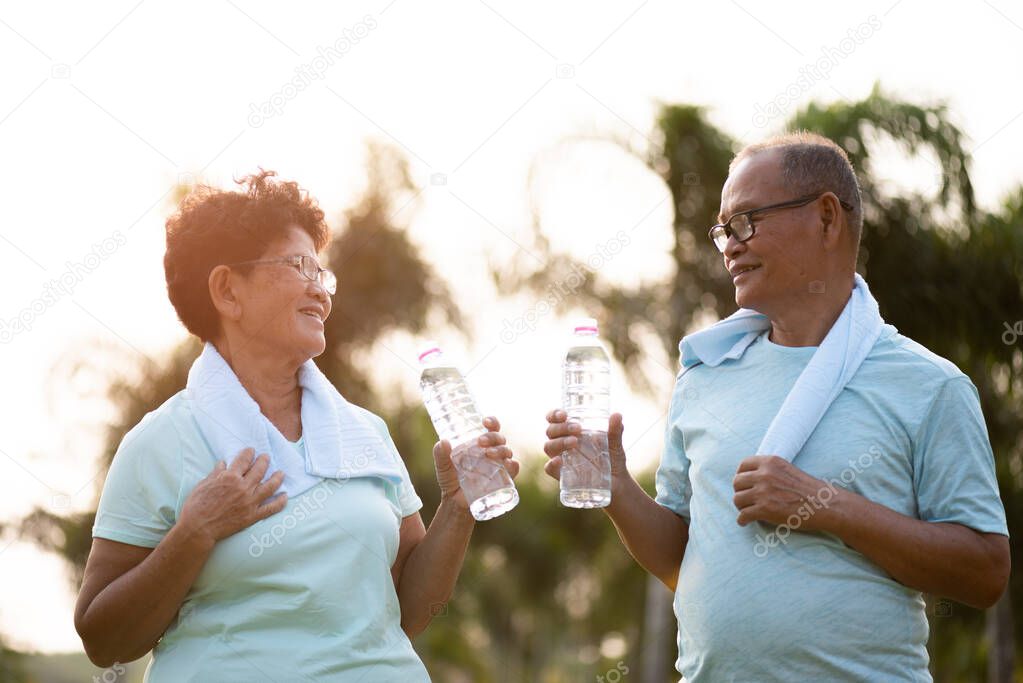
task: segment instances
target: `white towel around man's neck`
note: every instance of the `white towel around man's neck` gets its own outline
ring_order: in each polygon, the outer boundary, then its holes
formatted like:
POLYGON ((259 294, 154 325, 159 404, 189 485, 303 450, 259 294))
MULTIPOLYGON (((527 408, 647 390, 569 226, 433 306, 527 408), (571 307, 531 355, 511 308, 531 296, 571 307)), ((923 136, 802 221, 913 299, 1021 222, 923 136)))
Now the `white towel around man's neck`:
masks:
POLYGON ((242 448, 253 447, 256 456, 268 453, 272 461, 264 480, 279 469, 284 471, 285 479, 278 491, 295 497, 326 478, 345 480, 356 477, 381 477, 395 484, 402 482, 401 469, 392 450, 365 417, 337 391, 312 360, 306 361, 298 370, 298 382, 302 389, 301 412, 303 456, 261 412, 257 403, 247 392, 230 366, 211 343, 207 342, 202 352, 190 368, 186 387, 200 431, 218 458, 230 463, 242 448))
MULTIPOLYGON (((879 313, 878 305, 862 277, 856 273, 853 290, 842 312, 796 381, 770 425, 757 451, 760 455, 778 455, 790 461, 797 455, 831 404, 857 371, 881 335, 883 328, 895 329, 885 324, 879 313)), ((769 319, 764 315, 748 309, 742 309, 704 330, 685 336, 679 344, 683 373, 700 362, 713 368, 728 359, 739 359, 756 338, 771 327, 769 319)))

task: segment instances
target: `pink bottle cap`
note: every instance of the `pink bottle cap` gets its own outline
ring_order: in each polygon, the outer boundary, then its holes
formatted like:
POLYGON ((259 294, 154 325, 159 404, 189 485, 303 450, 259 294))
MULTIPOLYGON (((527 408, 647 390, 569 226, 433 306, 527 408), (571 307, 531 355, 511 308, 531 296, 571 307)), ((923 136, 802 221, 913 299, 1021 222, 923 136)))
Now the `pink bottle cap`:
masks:
POLYGON ((441 353, 441 349, 437 342, 433 341, 428 341, 422 348, 418 356, 418 360, 422 362, 432 354, 441 353))
POLYGON ((583 332, 596 334, 598 331, 598 324, 596 318, 582 318, 577 320, 574 327, 574 332, 577 333, 583 332))

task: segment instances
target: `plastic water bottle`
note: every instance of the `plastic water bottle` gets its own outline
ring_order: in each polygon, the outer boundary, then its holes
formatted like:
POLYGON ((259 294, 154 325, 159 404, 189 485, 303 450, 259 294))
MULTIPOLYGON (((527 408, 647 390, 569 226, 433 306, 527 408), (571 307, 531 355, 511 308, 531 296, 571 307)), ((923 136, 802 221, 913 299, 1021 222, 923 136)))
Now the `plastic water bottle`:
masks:
POLYGON ((610 361, 597 336, 597 320, 590 318, 579 320, 574 327, 573 343, 567 352, 563 366, 563 385, 562 404, 569 421, 580 423, 582 430, 578 437, 578 447, 561 453, 560 498, 562 504, 569 507, 588 508, 608 506, 611 499, 611 471, 607 432, 610 409, 610 361))
POLYGON ((481 521, 501 515, 517 505, 519 497, 513 481, 503 464, 485 456, 483 447, 478 445, 477 439, 487 432, 473 398, 459 370, 446 361, 439 346, 431 342, 418 356, 423 367, 420 385, 426 407, 440 439, 449 441, 452 448, 452 460, 456 468, 461 488, 470 505, 470 511, 474 518, 481 521))

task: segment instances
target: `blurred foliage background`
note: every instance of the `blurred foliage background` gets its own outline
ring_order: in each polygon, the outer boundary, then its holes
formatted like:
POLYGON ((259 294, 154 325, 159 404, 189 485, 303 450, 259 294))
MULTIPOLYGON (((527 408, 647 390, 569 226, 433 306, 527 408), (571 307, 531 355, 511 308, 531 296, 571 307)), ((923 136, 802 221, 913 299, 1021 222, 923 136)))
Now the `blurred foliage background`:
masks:
MULTIPOLYGON (((1006 335, 1023 315, 1023 185, 1012 191, 994 212, 981 211, 975 204, 964 137, 944 106, 903 102, 876 88, 864 101, 811 106, 797 112, 784 127, 809 129, 834 139, 848 151, 863 188, 865 224, 859 267, 879 301, 883 316, 903 333, 957 364, 978 387, 994 452, 1001 492, 1009 520, 1014 565, 1021 562, 1023 519, 1023 411, 1019 399, 1023 377, 1023 342, 1006 335), (874 163, 883 145, 933 166, 935 192, 894 192, 874 163)), ((567 510, 557 503, 556 485, 536 466, 525 468, 517 482, 522 499, 514 513, 477 526, 454 598, 415 644, 437 681, 583 681, 616 671, 635 681, 674 681, 675 625, 668 592, 633 563, 603 513, 567 510)), ((383 335, 399 330, 418 335, 448 325, 472 336, 451 289, 431 264, 423 261, 395 214, 418 194, 403 158, 389 147, 371 149, 367 193, 342 219, 343 226, 330 243, 325 261, 344 274, 327 327, 327 351, 316 362, 348 398, 385 417, 425 504, 423 515, 427 522, 439 499, 429 454, 436 435, 422 406, 393 398, 403 393, 371 377, 365 360, 383 335)), ((677 343, 685 331, 735 311, 732 286, 705 231, 715 216, 729 161, 741 145, 729 133, 714 126, 700 106, 663 105, 642 161, 667 184, 674 206, 671 276, 666 281, 626 288, 588 270, 583 283, 558 305, 557 314, 598 310, 602 333, 635 391, 654 394, 642 360, 647 357, 677 359, 677 343), (643 346, 647 339, 657 339, 660 348, 643 346)), ((1014 656, 1023 639, 1014 626, 1023 610, 1023 585, 1016 571, 1002 600, 986 613, 928 595, 932 668, 936 682, 1011 681, 1023 671, 1014 656)), ((108 378, 106 397, 115 410, 98 461, 107 467, 123 435, 147 413, 182 388, 200 345, 190 339, 160 361, 139 361, 113 349, 77 359, 66 372, 104 372, 108 378)), ((9 530, 66 558, 76 590, 90 545, 93 512, 62 517, 39 508, 9 530)), ((495 266, 493 278, 501 294, 541 293, 573 272, 573 256, 553 250, 538 212, 531 251, 542 256, 543 267, 525 259, 495 266)), ((0 645, 0 681, 47 680, 19 654, 0 645)), ((634 473, 652 493, 652 471, 634 473)))

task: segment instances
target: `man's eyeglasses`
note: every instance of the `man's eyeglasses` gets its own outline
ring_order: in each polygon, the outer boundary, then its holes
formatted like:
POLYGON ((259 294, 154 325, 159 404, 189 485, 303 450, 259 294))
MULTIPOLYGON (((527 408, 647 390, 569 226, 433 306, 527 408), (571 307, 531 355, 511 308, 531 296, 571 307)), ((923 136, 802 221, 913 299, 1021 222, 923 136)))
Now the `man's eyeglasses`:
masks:
POLYGON ((311 281, 318 281, 330 295, 336 294, 337 282, 336 275, 330 270, 321 267, 313 257, 302 255, 297 255, 273 259, 245 261, 226 265, 230 267, 251 266, 267 264, 279 264, 288 265, 295 268, 307 279, 311 281))
MULTIPOLYGON (((752 238, 755 233, 755 226, 752 214, 773 210, 802 207, 826 194, 822 193, 817 195, 805 197, 789 201, 748 210, 730 216, 724 223, 718 224, 709 229, 708 235, 720 252, 724 253, 729 237, 734 236, 738 242, 744 242, 752 238)), ((843 200, 839 200, 841 207, 847 211, 853 211, 853 206, 843 200)))

